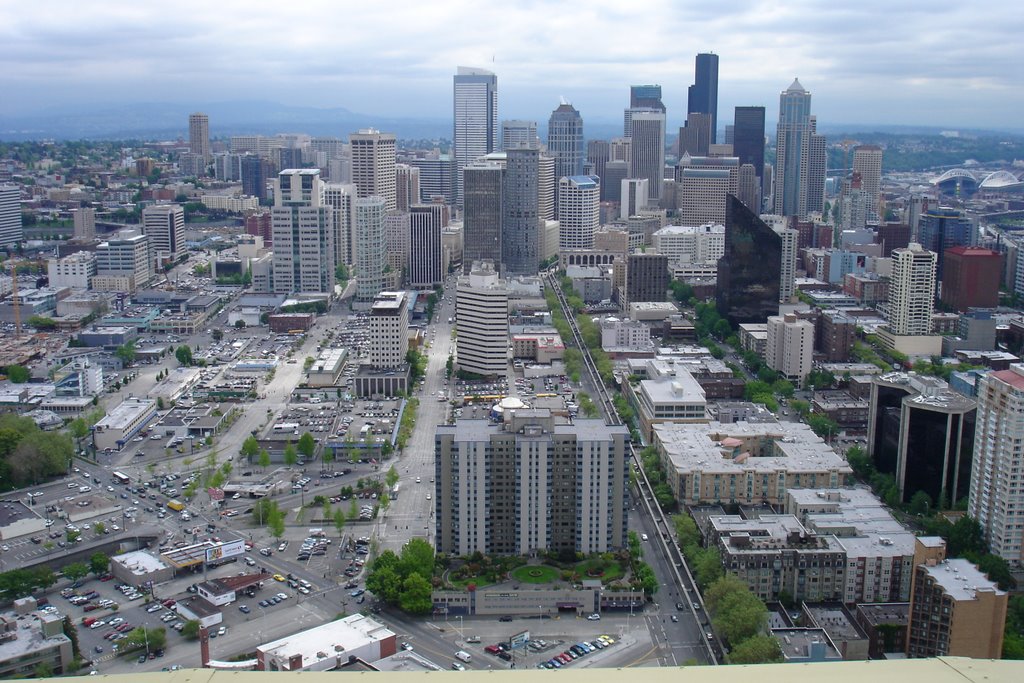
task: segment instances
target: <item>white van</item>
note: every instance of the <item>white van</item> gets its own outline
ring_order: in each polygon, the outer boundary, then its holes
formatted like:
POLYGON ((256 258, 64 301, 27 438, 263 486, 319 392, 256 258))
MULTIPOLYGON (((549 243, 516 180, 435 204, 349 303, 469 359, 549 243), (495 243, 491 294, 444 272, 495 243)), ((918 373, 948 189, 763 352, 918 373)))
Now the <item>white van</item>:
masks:
POLYGON ((455 653, 455 657, 462 661, 467 663, 471 661, 471 655, 463 650, 460 650, 455 653))

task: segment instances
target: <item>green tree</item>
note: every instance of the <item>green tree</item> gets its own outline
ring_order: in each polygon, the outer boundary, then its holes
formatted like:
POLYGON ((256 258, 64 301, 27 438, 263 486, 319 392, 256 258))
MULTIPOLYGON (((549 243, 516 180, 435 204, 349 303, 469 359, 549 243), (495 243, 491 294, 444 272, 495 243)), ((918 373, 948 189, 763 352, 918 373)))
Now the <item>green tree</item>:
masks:
POLYGON ((295 446, 289 442, 285 447, 283 454, 285 464, 289 466, 294 466, 298 460, 297 452, 295 446))
POLYGON ((259 450, 257 463, 264 471, 271 463, 271 461, 269 453, 266 448, 262 448, 259 450))
POLYGON ((413 573, 418 573, 422 576, 428 577, 432 576, 435 558, 434 548, 425 540, 421 538, 412 538, 403 546, 400 557, 400 566, 402 575, 407 576, 413 573))
POLYGON ((185 622, 180 634, 187 640, 192 641, 198 640, 200 634, 201 622, 193 619, 185 622))
POLYGON ((366 580, 366 588, 381 599, 390 604, 396 604, 402 593, 402 580, 393 566, 385 566, 371 570, 366 580))
POLYGON ((308 432, 304 432, 300 437, 297 444, 297 451, 307 460, 312 460, 314 454, 316 449, 316 442, 312 435, 308 432))
POLYGON ((423 615, 431 613, 433 605, 431 597, 431 585, 428 579, 417 573, 413 573, 406 578, 402 585, 402 592, 399 602, 400 607, 409 614, 423 615))
POLYGON ((333 523, 340 538, 343 532, 346 522, 346 516, 344 511, 340 508, 333 511, 333 523))
POLYGON ((388 489, 392 489, 399 480, 399 475, 395 467, 391 466, 388 470, 385 475, 385 482, 388 488, 388 489))
POLYGON ((949 557, 962 557, 970 552, 979 555, 986 553, 986 547, 982 527, 976 520, 971 517, 964 515, 953 524, 947 539, 947 552, 949 557))
POLYGON ((92 573, 98 575, 104 574, 109 570, 110 562, 110 558, 105 553, 97 552, 90 556, 89 566, 92 573))
POLYGON ((223 333, 222 329, 218 328, 214 328, 211 335, 214 342, 220 342, 223 338, 223 333))
POLYGON ((144 649, 148 652, 152 652, 166 647, 166 631, 163 627, 151 629, 142 627, 137 627, 129 632, 126 638, 120 641, 122 645, 122 651, 127 651, 139 649, 144 649))
POLYGON ((115 357, 121 360, 123 365, 126 367, 130 367, 134 362, 136 358, 135 340, 117 347, 114 352, 115 357))
POLYGON ((254 522, 261 526, 266 525, 272 514, 278 507, 276 502, 266 498, 262 498, 257 501, 253 507, 252 516, 254 522))
POLYGON ((909 511, 913 514, 921 516, 925 516, 929 514, 932 508, 932 501, 930 496, 923 490, 919 490, 912 495, 909 505, 909 511))
POLYGON ((175 356, 181 366, 191 366, 193 363, 193 356, 191 348, 186 345, 180 345, 175 351, 175 356))
POLYGON ((90 567, 88 564, 81 562, 76 562, 67 565, 63 568, 62 572, 65 578, 72 581, 77 581, 87 576, 90 571, 90 567))
POLYGON ((106 525, 102 522, 96 522, 93 527, 96 534, 99 535, 106 533, 106 525))
POLYGON ((728 660, 731 664, 750 664, 777 663, 783 661, 781 649, 777 640, 771 636, 758 634, 746 639, 732 647, 728 660))
POLYGON ((268 527, 272 536, 279 539, 283 536, 285 529, 284 513, 275 506, 270 515, 267 522, 268 527))
POLYGON ((17 365, 10 365, 6 367, 5 372, 10 382, 17 384, 27 383, 31 376, 29 370, 23 366, 17 365))
POLYGON ((672 519, 679 546, 684 548, 692 544, 699 544, 700 540, 700 534, 694 519, 688 514, 683 514, 673 515, 672 519))

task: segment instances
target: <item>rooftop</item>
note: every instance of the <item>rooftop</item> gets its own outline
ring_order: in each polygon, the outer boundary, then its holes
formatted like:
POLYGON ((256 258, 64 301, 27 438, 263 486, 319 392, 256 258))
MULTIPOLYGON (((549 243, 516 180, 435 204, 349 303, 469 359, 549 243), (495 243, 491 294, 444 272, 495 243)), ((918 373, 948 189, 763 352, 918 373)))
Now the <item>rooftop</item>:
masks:
POLYGON ((853 472, 845 461, 804 423, 760 423, 740 422, 729 424, 712 422, 705 424, 658 424, 653 426, 656 441, 678 471, 732 472, 737 473, 751 471, 766 473, 787 472, 820 472, 824 470, 835 470, 841 474, 853 472), (722 441, 731 438, 739 439, 747 448, 757 448, 755 452, 742 451, 740 447, 727 449, 722 441))
POLYGON ((922 567, 935 582, 942 587, 945 593, 955 600, 962 601, 977 599, 977 593, 981 591, 992 592, 998 595, 1004 594, 993 581, 973 563, 965 559, 957 558, 945 560, 937 565, 922 567))
POLYGON ((142 414, 150 410, 155 410, 156 400, 146 398, 130 397, 125 400, 106 415, 95 425, 97 429, 124 429, 142 414))
POLYGON ((113 557, 111 560, 126 568, 137 576, 142 576, 167 568, 167 565, 157 557, 150 554, 144 551, 132 551, 113 557))
POLYGON ((304 666, 328 657, 336 657, 340 653, 357 649, 371 642, 379 641, 396 635, 381 623, 370 617, 356 614, 259 646, 258 650, 262 651, 266 659, 275 658, 283 669, 288 670, 290 657, 300 655, 304 666))

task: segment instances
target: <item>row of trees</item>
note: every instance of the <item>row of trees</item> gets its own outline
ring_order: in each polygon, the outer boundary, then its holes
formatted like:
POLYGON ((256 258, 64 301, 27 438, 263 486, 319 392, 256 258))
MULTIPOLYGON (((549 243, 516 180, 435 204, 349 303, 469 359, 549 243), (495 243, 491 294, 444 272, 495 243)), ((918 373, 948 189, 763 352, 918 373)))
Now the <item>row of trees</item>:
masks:
POLYGON ((746 584, 736 577, 725 573, 717 548, 701 548, 699 531, 693 518, 687 514, 679 514, 672 518, 677 539, 700 587, 716 633, 724 637, 730 645, 729 662, 739 664, 781 662, 781 653, 778 642, 766 632, 768 610, 764 602, 750 591, 746 584))
POLYGON ((632 584, 641 588, 648 597, 653 596, 657 591, 660 584, 650 565, 643 561, 643 552, 639 537, 634 531, 630 531, 627 538, 630 565, 633 576, 632 584))

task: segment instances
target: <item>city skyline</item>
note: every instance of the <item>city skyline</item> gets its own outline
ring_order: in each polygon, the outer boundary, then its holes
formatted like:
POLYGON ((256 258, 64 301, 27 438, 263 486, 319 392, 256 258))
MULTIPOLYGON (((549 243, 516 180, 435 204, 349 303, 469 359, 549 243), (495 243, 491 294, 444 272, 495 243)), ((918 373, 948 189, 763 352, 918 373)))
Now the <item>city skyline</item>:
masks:
POLYGON ((0 121, 66 108, 142 102, 195 103, 254 98, 312 107, 341 107, 366 114, 450 118, 453 67, 464 63, 494 71, 501 82, 500 117, 540 120, 563 95, 590 121, 614 121, 628 101, 630 84, 660 83, 672 129, 685 118, 687 90, 693 79, 693 56, 702 51, 720 55, 719 129, 724 128, 735 105, 766 105, 768 125, 777 117, 773 98, 796 77, 815 93, 816 113, 822 122, 1012 129, 1021 127, 1015 114, 1024 102, 1017 66, 1024 60, 1024 48, 1015 40, 1024 18, 998 2, 982 14, 966 6, 949 5, 939 11, 868 2, 842 9, 800 2, 770 8, 651 6, 640 17, 611 3, 557 4, 540 2, 520 7, 480 8, 460 2, 433 4, 429 12, 403 2, 379 7, 307 8, 321 19, 292 33, 279 31, 296 17, 270 4, 251 14, 251 7, 229 2, 211 6, 185 2, 176 14, 115 1, 93 6, 57 2, 57 13, 0 8, 0 56, 10 67, 0 77, 0 121), (891 27, 914 27, 903 33, 879 30, 880 17, 891 27), (344 31, 345 27, 374 26, 374 31, 344 31), (502 25, 500 35, 480 28, 502 25), (701 36, 691 42, 678 36, 701 36))

